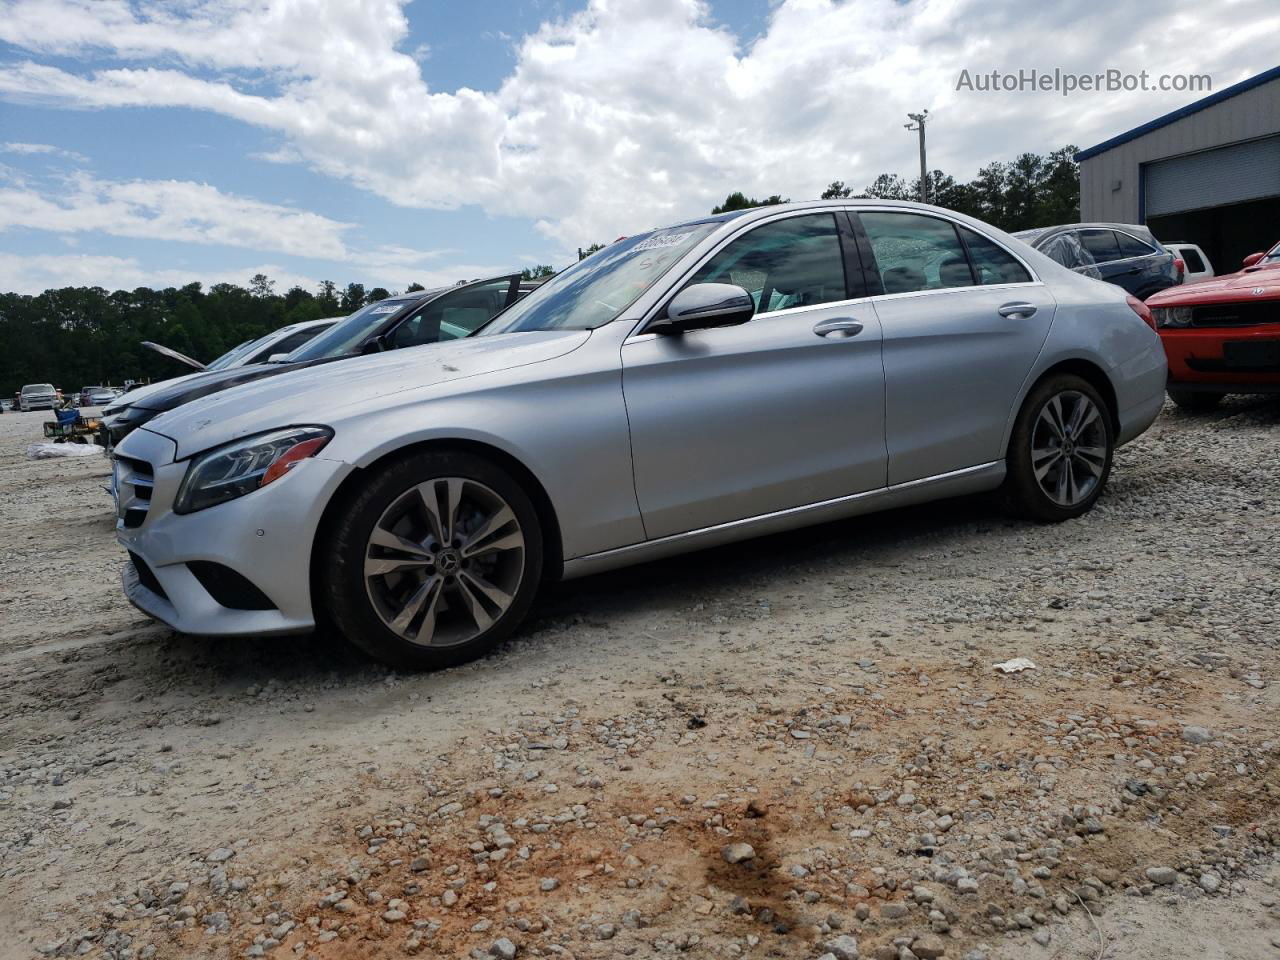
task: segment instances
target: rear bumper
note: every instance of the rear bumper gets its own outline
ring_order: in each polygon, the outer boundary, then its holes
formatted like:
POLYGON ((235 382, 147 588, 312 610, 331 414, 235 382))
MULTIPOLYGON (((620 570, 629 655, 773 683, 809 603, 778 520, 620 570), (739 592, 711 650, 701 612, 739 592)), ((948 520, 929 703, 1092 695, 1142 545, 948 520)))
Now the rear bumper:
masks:
POLYGON ((1160 333, 1169 364, 1169 389, 1212 392, 1269 393, 1280 387, 1280 361, 1273 368, 1242 365, 1227 356, 1223 346, 1229 343, 1253 345, 1276 344, 1276 350, 1280 351, 1280 323, 1244 327, 1222 327, 1199 329, 1162 329, 1160 333))

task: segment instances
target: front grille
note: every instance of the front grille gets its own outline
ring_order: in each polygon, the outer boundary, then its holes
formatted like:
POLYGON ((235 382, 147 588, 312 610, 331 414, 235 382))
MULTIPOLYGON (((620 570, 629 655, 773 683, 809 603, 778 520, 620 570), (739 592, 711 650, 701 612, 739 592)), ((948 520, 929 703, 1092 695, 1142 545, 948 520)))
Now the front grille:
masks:
POLYGON ((277 608, 261 590, 241 574, 221 564, 209 561, 191 561, 186 564, 191 572, 215 601, 224 607, 242 610, 272 610, 277 608))
POLYGON ((117 455, 114 459, 114 492, 116 500, 118 519, 125 528, 133 529, 142 525, 146 520, 154 488, 154 468, 147 461, 117 455))
POLYGON ((1214 304, 1193 307, 1191 324, 1195 327, 1226 327, 1249 326, 1273 323, 1280 323, 1280 301, 1263 301, 1214 304))
POLYGON ((141 585, 167 601, 169 599, 161 584, 145 560, 130 550, 128 554, 141 585))

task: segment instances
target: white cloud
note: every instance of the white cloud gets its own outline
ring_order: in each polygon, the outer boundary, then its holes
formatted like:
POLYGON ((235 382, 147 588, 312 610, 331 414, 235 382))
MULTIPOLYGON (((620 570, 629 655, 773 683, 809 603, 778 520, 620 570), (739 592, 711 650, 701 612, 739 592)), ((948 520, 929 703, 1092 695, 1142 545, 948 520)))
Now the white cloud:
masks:
POLYGON ((1228 25, 1217 9, 1189 0, 1111 5, 1104 19, 1082 17, 1078 4, 1029 4, 1019 0, 780 0, 771 7, 767 26, 748 48, 713 20, 701 0, 592 0, 577 14, 545 24, 518 43, 516 68, 495 91, 434 91, 425 82, 407 40, 404 0, 0 0, 0 38, 35 58, 0 68, 0 97, 74 107, 173 106, 212 111, 272 131, 285 142, 272 160, 294 158, 402 205, 442 208, 478 203, 491 213, 532 218, 563 250, 706 211, 732 189, 810 198, 836 177, 859 187, 884 170, 909 174, 915 167, 915 139, 902 128, 907 110, 932 109, 930 165, 967 178, 983 163, 1073 142, 1083 147, 1194 99, 1188 93, 1087 95, 956 93, 959 73, 1039 67, 1089 73, 1107 69, 1210 73, 1218 89, 1273 64, 1280 19, 1272 0, 1235 0, 1228 25), (111 62, 111 69, 61 69, 38 61, 53 55, 111 62))
POLYGON ((0 187, 0 231, 22 227, 61 233, 101 232, 112 236, 222 245, 326 259, 341 259, 348 254, 342 235, 352 226, 309 212, 221 192, 208 184, 179 181, 103 181, 80 173, 41 191, 28 184, 0 187))
POLYGON ((0 153, 27 156, 45 156, 69 159, 79 163, 87 162, 87 158, 78 152, 64 149, 50 144, 17 142, 0 143, 0 153))

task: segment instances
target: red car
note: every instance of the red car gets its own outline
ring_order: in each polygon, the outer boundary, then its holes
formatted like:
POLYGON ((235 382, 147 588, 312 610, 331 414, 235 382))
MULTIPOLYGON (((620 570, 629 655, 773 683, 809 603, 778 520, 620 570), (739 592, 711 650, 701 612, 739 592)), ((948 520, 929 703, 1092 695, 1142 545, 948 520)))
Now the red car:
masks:
POLYGON ((1175 403, 1189 411, 1211 410, 1226 394, 1280 393, 1280 243, 1267 252, 1248 256, 1241 271, 1196 284, 1174 287, 1157 293, 1145 301, 1153 315, 1169 362, 1168 393, 1175 403))

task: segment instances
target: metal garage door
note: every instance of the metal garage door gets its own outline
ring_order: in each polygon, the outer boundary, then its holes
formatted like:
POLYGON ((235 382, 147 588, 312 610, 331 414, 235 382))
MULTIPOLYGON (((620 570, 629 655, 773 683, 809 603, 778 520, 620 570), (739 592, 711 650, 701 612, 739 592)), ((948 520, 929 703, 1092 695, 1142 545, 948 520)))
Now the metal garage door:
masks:
POLYGON ((1143 169, 1144 183, 1144 213, 1147 218, 1179 212, 1238 203, 1259 198, 1280 195, 1280 137, 1271 137, 1144 165, 1143 169))

